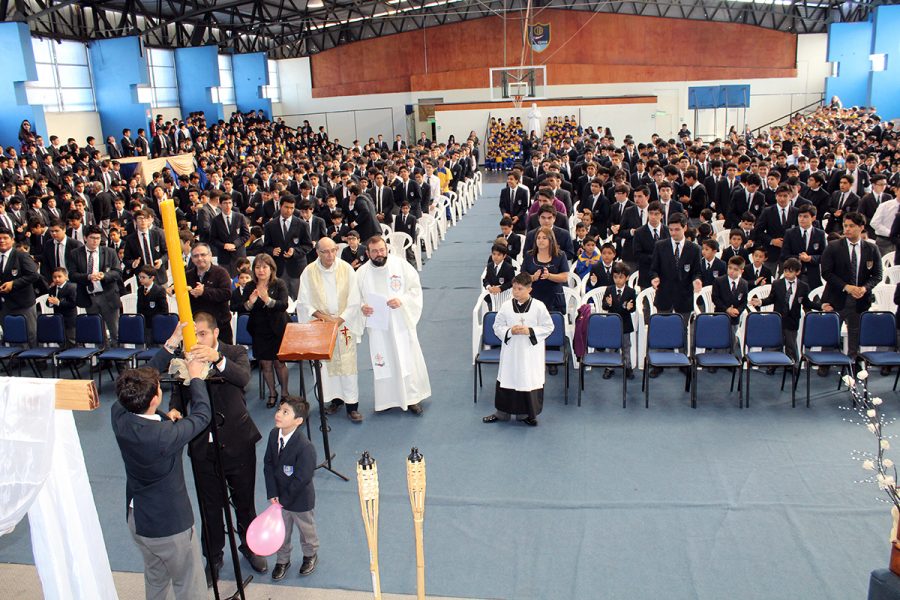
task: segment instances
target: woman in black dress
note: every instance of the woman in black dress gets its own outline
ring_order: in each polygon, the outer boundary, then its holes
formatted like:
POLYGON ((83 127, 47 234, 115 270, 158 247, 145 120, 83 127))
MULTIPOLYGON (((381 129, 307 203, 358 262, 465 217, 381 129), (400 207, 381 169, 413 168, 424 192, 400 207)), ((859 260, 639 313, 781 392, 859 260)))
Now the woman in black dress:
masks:
POLYGON ((252 281, 245 287, 243 295, 244 308, 250 313, 247 328, 253 340, 252 347, 254 356, 259 362, 269 394, 266 406, 272 409, 276 404, 277 396, 275 378, 276 372, 280 384, 282 396, 288 394, 288 370, 286 364, 276 359, 289 318, 287 314, 288 292, 286 284, 275 276, 276 266, 272 257, 267 254, 258 254, 255 260, 252 272, 252 281))

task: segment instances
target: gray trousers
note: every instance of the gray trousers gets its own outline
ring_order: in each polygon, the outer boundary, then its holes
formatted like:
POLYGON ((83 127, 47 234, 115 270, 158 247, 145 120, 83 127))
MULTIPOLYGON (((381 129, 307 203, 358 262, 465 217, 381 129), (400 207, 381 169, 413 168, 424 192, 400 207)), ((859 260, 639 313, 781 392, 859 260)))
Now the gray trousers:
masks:
POLYGON ((206 600, 208 596, 204 569, 201 558, 199 536, 195 535, 194 528, 169 536, 158 538, 148 538, 136 534, 133 513, 130 509, 128 515, 128 526, 135 543, 143 556, 144 566, 145 596, 147 600, 206 600))
POLYGON ((37 311, 36 306, 32 306, 24 308, 11 310, 6 307, 5 301, 0 308, 0 322, 7 315, 20 315, 24 316, 26 323, 26 328, 29 345, 29 347, 36 347, 36 323, 37 311))
POLYGON ((97 314, 101 316, 108 331, 108 345, 112 346, 116 345, 118 338, 118 331, 120 312, 120 301, 118 295, 115 291, 108 291, 103 293, 89 296, 90 300, 90 306, 85 309, 86 314, 97 314))
POLYGON ((294 524, 299 529, 302 552, 304 557, 316 556, 319 544, 314 517, 314 510, 302 512, 296 512, 283 509, 282 514, 285 526, 285 535, 284 542, 276 554, 276 564, 286 564, 290 562, 292 547, 291 540, 294 524))

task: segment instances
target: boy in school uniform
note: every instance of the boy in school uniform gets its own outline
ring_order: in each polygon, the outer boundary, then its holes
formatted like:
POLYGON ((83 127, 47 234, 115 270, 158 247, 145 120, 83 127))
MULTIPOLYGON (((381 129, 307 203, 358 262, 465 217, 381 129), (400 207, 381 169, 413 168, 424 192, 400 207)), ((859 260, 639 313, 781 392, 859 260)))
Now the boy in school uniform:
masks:
POLYGON ((53 312, 63 316, 67 348, 74 346, 75 342, 77 308, 76 303, 77 286, 68 280, 68 271, 63 267, 58 267, 51 272, 51 285, 48 291, 48 297, 46 301, 46 305, 53 308, 53 312))
MULTIPOLYGON (((797 338, 801 317, 801 308, 806 311, 819 309, 809 298, 810 286, 799 278, 802 268, 800 261, 795 258, 787 258, 783 265, 784 278, 775 281, 768 296, 764 298, 755 298, 750 301, 751 305, 755 307, 774 305, 774 311, 780 314, 782 318, 782 327, 786 354, 794 360, 796 372, 799 356, 797 338)), ((771 374, 775 372, 775 368, 769 368, 766 373, 771 374)))
POLYGON ((712 297, 715 312, 726 313, 730 317, 733 343, 733 351, 737 357, 740 353, 736 336, 741 313, 747 308, 749 285, 742 275, 744 271, 745 263, 742 257, 733 257, 728 261, 727 273, 716 278, 712 288, 712 297))
POLYGON ((586 287, 586 292, 598 287, 607 287, 613 283, 611 270, 614 264, 616 250, 613 244, 608 242, 602 245, 600 249, 601 260, 594 265, 590 272, 588 283, 586 287))
POLYGON ((511 288, 513 279, 515 275, 515 269, 507 259, 508 246, 498 237, 497 241, 493 245, 491 251, 491 256, 485 270, 485 276, 483 280, 483 287, 486 292, 485 301, 491 310, 496 310, 500 307, 493 307, 492 302, 491 295, 500 293, 511 288))
POLYGON ((762 246, 753 248, 752 255, 752 262, 747 265, 744 270, 743 277, 751 287, 755 287, 772 283, 773 277, 772 271, 764 265, 767 255, 765 250, 762 246))
POLYGON ((341 259, 350 264, 355 271, 367 260, 365 249, 361 246, 359 234, 354 230, 350 230, 346 236, 348 246, 344 248, 341 254, 341 259))
POLYGON ((738 228, 730 229, 729 236, 729 245, 724 248, 722 254, 722 260, 727 263, 727 260, 734 256, 739 256, 745 259, 745 263, 750 260, 750 251, 744 245, 746 241, 742 230, 738 228))
POLYGON ((166 290, 156 282, 157 269, 150 265, 144 265, 138 270, 137 312, 144 316, 145 331, 147 340, 151 339, 153 318, 157 315, 169 313, 166 290))
MULTIPOLYGON (((634 330, 632 316, 635 311, 637 294, 634 289, 627 284, 631 272, 629 267, 621 261, 612 266, 612 284, 607 287, 604 293, 603 305, 607 312, 619 314, 622 318, 623 328, 623 352, 627 379, 634 379, 633 369, 631 363, 631 334, 634 330)), ((613 375, 613 370, 605 369, 603 379, 610 379, 613 375)))
POLYGON ((718 249, 718 241, 709 239, 702 242, 701 251, 701 282, 704 287, 713 285, 716 279, 725 274, 727 269, 726 262, 716 256, 718 249))
POLYGON ((243 298, 244 288, 252 281, 251 269, 248 267, 238 271, 237 284, 232 292, 232 297, 230 301, 230 309, 239 315, 249 313, 245 305, 243 298))
POLYGON ((298 573, 302 576, 310 575, 316 568, 319 543, 314 517, 315 493, 313 478, 317 463, 315 447, 303 433, 297 431, 308 416, 309 405, 304 399, 294 396, 284 396, 274 418, 275 426, 269 434, 264 461, 264 474, 267 496, 272 504, 279 503, 283 508, 282 514, 285 525, 285 538, 276 555, 276 564, 272 573, 272 580, 283 580, 290 565, 292 531, 295 524, 299 530, 304 559, 298 573))

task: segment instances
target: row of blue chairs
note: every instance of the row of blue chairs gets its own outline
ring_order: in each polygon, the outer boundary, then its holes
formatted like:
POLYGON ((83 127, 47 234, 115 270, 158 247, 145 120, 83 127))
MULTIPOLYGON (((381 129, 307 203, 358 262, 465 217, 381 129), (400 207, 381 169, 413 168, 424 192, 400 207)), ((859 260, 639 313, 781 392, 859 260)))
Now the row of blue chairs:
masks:
MULTIPOLYGON (((799 344, 800 358, 796 361, 785 353, 781 316, 777 313, 749 313, 746 320, 743 350, 740 358, 733 353, 733 338, 730 317, 723 313, 703 313, 695 316, 689 349, 686 323, 680 314, 655 314, 650 317, 643 371, 642 388, 645 398, 645 407, 649 407, 650 369, 682 369, 686 372, 685 389, 691 393, 691 407, 696 408, 699 369, 721 368, 731 370, 731 392, 737 376, 740 408, 750 405, 750 377, 753 367, 783 369, 781 391, 790 372, 792 405, 796 407, 796 391, 799 371, 806 365, 806 406, 810 406, 810 374, 813 367, 835 367, 848 374, 854 374, 854 361, 843 351, 840 316, 836 313, 810 312, 804 316, 803 334, 799 344), (742 385, 741 373, 746 369, 746 382, 742 385)), ((586 368, 622 369, 622 408, 627 403, 627 382, 622 321, 618 314, 601 313, 590 315, 587 331, 587 353, 580 360, 578 402, 580 407, 586 368)), ((875 311, 862 314, 860 326, 860 346, 876 348, 859 354, 859 359, 866 368, 900 367, 900 351, 898 347, 895 315, 890 312, 875 311)), ((487 313, 483 321, 480 350, 475 361, 474 400, 482 381, 481 364, 499 364, 501 342, 493 332, 495 313, 487 313)), ((566 404, 568 400, 568 342, 565 336, 564 317, 558 313, 552 313, 555 329, 547 341, 547 365, 560 364, 566 368, 566 404)), ((899 368, 892 387, 895 391, 900 377, 899 368)))

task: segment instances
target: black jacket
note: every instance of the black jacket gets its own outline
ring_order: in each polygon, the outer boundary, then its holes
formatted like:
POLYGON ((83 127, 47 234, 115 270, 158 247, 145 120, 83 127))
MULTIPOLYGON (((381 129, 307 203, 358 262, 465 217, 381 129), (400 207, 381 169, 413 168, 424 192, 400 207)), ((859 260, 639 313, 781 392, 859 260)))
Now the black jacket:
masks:
POLYGON ((693 310, 693 281, 700 278, 700 265, 701 255, 699 247, 694 243, 684 239, 681 246, 680 258, 676 263, 672 239, 661 239, 654 247, 650 268, 651 278, 660 277, 659 285, 656 291, 654 304, 659 311, 673 310, 680 313, 685 313, 693 310))
POLYGON ((627 285, 622 289, 621 297, 617 297, 616 291, 617 287, 613 284, 606 287, 603 297, 603 307, 610 313, 614 313, 618 314, 622 317, 623 325, 623 332, 626 336, 634 331, 632 315, 635 311, 637 303, 636 301, 637 295, 634 289, 627 285), (626 308, 626 305, 631 302, 631 308, 626 308), (610 299, 609 303, 606 298, 610 299))
POLYGON ((810 286, 799 279, 795 280, 795 289, 793 302, 788 307, 787 281, 782 278, 773 283, 769 295, 765 298, 760 298, 762 306, 774 305, 774 311, 780 314, 782 318, 782 328, 789 331, 798 331, 801 318, 801 307, 808 312, 816 308, 809 298, 810 286))
POLYGON ((315 508, 315 492, 313 477, 317 463, 315 447, 298 427, 291 436, 281 453, 278 452, 279 431, 276 427, 269 433, 264 459, 264 474, 267 498, 277 498, 284 509, 294 512, 306 512, 315 508))
MULTIPOLYGON (((843 289, 845 285, 852 284, 851 261, 848 247, 849 243, 845 238, 828 243, 821 259, 822 278, 826 281, 821 303, 828 303, 837 311, 842 310, 845 306, 848 295, 843 289)), ((880 252, 875 244, 861 239, 857 250, 859 258, 858 263, 857 284, 866 288, 866 294, 860 299, 856 301, 856 308, 859 313, 868 310, 873 300, 872 290, 882 279, 882 264, 880 252)))
MULTIPOLYGON (((104 277, 100 282, 103 295, 119 295, 119 285, 123 282, 121 263, 115 251, 107 246, 101 246, 97 247, 98 257, 98 271, 104 273, 104 277)), ((77 306, 87 309, 90 305, 89 287, 94 287, 89 285, 87 267, 87 251, 85 247, 71 250, 68 257, 70 280, 77 285, 77 306)))

